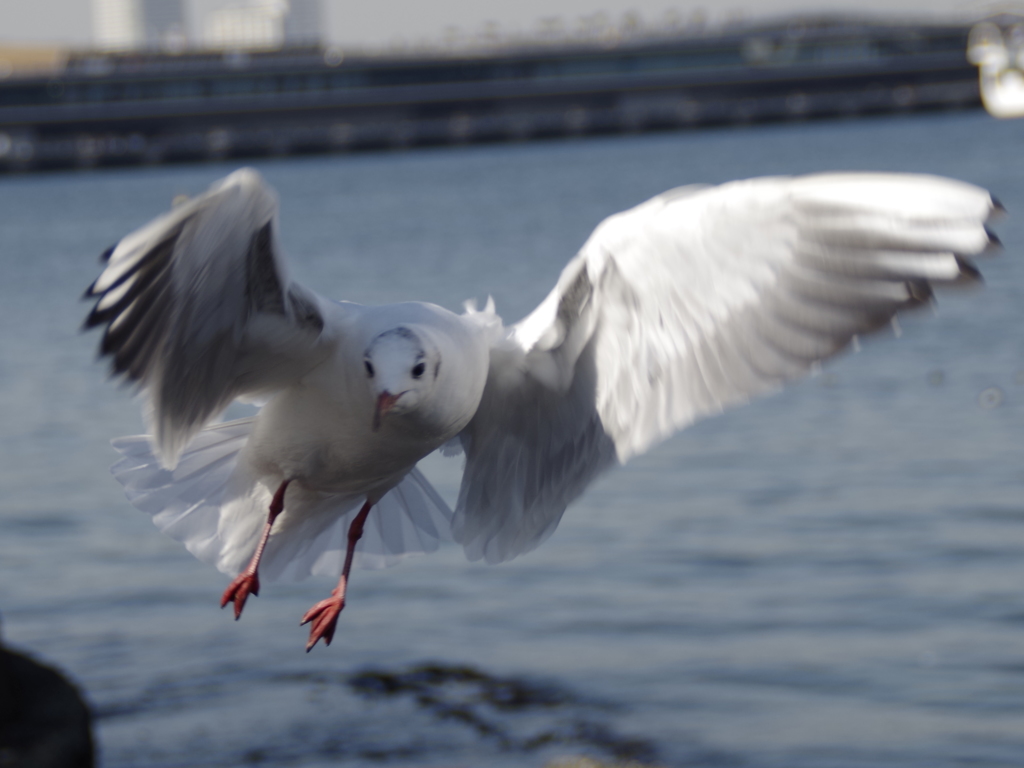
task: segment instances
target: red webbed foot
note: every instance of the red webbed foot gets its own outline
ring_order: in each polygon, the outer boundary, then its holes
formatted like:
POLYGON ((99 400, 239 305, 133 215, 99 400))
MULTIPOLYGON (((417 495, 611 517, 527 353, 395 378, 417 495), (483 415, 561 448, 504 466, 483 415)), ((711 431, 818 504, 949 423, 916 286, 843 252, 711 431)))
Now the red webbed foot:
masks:
POLYGON ((356 544, 362 535, 365 521, 373 503, 368 499, 353 520, 349 527, 347 551, 342 573, 337 586, 331 593, 331 597, 317 603, 302 618, 300 626, 312 622, 309 639, 306 648, 307 654, 319 640, 323 639, 325 645, 329 645, 334 635, 338 617, 345 605, 346 590, 356 544))
POLYGON ((229 602, 233 602, 235 619, 238 620, 242 612, 247 598, 251 594, 258 597, 259 589, 259 580, 257 574, 242 573, 234 579, 223 593, 220 604, 221 608, 225 607, 229 602))
POLYGON ((300 626, 312 622, 309 638, 306 648, 307 654, 320 639, 324 639, 324 644, 329 646, 333 638, 338 618, 345 604, 344 596, 337 596, 338 590, 334 590, 331 597, 321 601, 313 606, 302 618, 300 626))

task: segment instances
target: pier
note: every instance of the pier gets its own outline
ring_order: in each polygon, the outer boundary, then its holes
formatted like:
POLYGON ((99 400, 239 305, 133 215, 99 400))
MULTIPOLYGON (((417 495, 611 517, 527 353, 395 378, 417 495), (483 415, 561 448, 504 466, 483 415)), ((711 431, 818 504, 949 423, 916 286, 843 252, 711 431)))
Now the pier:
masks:
POLYGON ((362 150, 692 128, 720 125, 979 107, 978 71, 966 59, 969 27, 954 25, 901 25, 799 20, 717 33, 621 41, 533 45, 511 49, 411 56, 349 56, 333 49, 313 48, 258 52, 233 51, 172 54, 72 54, 56 72, 0 79, 0 172, 362 150))

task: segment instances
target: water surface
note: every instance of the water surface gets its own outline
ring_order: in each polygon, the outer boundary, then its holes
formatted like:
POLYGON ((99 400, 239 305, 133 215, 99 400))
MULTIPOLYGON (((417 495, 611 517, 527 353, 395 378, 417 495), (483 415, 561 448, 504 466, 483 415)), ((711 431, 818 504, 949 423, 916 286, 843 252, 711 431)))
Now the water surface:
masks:
MULTIPOLYGON (((103 764, 109 767, 278 765, 537 766, 560 754, 626 755, 617 745, 635 743, 635 756, 667 765, 800 768, 1012 766, 1024 755, 1024 407, 1021 124, 964 113, 514 145, 267 161, 257 166, 280 192, 282 237, 298 279, 328 296, 366 302, 426 299, 456 310, 466 298, 492 296, 509 322, 534 308, 599 219, 673 186, 770 174, 869 169, 939 173, 993 189, 1012 214, 997 227, 1007 252, 982 264, 986 289, 942 293, 938 307, 904 319, 902 338, 883 336, 777 396, 700 423, 604 478, 568 511, 556 535, 537 551, 498 567, 467 563, 454 545, 386 571, 357 572, 333 647, 306 654, 299 616, 330 589, 331 583, 266 584, 238 624, 216 606, 226 579, 158 533, 124 498, 106 470, 115 457, 108 440, 142 426, 130 392, 111 386, 93 355, 97 339, 76 331, 87 308, 77 298, 98 272, 97 255, 116 238, 232 169, 216 164, 0 177, 0 302, 7 319, 0 329, 0 602, 6 639, 70 671, 96 706, 103 764), (407 672, 428 661, 442 666, 428 693, 383 693, 358 682, 407 672), (536 693, 506 707, 499 696, 519 685, 536 693)), ((430 458, 426 471, 450 500, 457 491, 459 459, 430 458)))

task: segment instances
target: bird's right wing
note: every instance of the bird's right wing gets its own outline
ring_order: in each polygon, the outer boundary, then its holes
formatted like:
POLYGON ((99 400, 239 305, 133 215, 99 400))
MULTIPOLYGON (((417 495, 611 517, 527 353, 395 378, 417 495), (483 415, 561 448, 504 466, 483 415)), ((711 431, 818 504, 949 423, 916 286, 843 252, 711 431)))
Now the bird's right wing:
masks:
POLYGON ((883 174, 832 174, 792 178, 761 178, 713 187, 676 189, 604 221, 563 271, 555 288, 532 314, 501 335, 493 346, 488 382, 477 414, 461 436, 468 458, 452 529, 470 557, 499 562, 531 549, 552 532, 565 508, 604 468, 637 454, 695 420, 779 387, 846 347, 854 337, 887 325, 897 312, 929 301, 933 284, 973 281, 979 274, 966 258, 987 249, 991 240, 984 223, 996 207, 987 191, 938 177, 883 174))
POLYGON ((288 279, 277 239, 277 198, 255 170, 241 169, 213 185, 208 192, 184 203, 123 238, 104 255, 106 267, 85 295, 97 301, 84 326, 106 326, 99 352, 112 359, 112 373, 145 388, 150 401, 156 450, 163 464, 172 468, 189 439, 237 396, 268 394, 300 378, 330 354, 320 297, 288 279))

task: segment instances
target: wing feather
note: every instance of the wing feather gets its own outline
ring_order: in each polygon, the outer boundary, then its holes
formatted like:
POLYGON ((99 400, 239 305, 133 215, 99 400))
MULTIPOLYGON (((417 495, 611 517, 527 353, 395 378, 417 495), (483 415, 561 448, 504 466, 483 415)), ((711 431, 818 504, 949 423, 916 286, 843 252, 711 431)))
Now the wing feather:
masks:
POLYGON ((144 388, 150 401, 157 452, 163 462, 172 467, 192 435, 237 397, 273 391, 301 377, 328 354, 319 297, 288 279, 276 238, 277 199, 255 171, 243 168, 215 184, 208 192, 177 207, 130 234, 103 255, 107 266, 85 294, 96 301, 84 324, 86 328, 105 326, 99 353, 111 359, 112 373, 144 388))
POLYGON ((624 461, 693 421, 774 390, 849 346, 853 338, 888 325, 896 313, 931 301, 932 285, 976 281, 981 276, 969 259, 994 244, 985 222, 998 207, 987 192, 964 183, 928 176, 873 174, 833 174, 792 178, 753 179, 710 188, 680 187, 603 221, 563 272, 554 290, 532 314, 499 336, 492 350, 490 375, 478 412, 461 437, 467 461, 452 531, 471 557, 500 562, 535 547, 554 530, 567 504, 615 460, 624 461))

